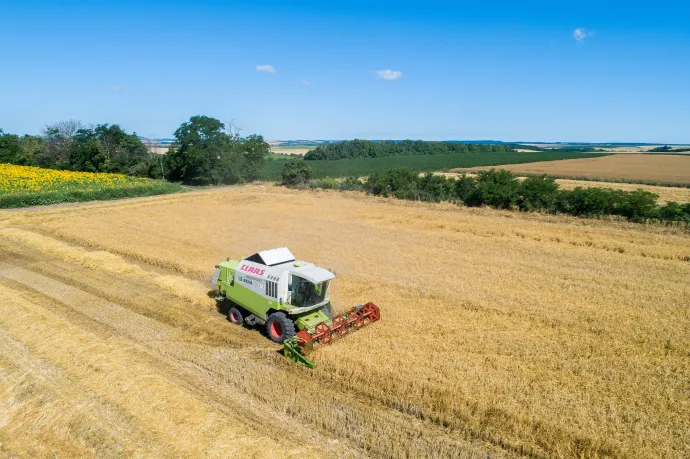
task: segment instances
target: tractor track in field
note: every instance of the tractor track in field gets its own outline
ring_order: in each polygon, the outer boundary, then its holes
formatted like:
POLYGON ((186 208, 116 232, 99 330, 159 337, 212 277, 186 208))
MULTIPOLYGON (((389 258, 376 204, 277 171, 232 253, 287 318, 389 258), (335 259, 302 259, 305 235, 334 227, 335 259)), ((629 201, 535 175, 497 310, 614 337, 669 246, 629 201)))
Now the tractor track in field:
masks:
POLYGON ((687 417, 680 403, 688 393, 688 234, 681 229, 400 201, 343 193, 296 191, 256 184, 180 195, 0 212, 0 457, 296 457, 536 457, 687 457, 687 417), (293 364, 259 330, 232 326, 217 307, 209 280, 212 265, 227 257, 235 258, 249 249, 282 246, 340 273, 332 295, 340 306, 373 300, 382 310, 382 321, 313 352, 314 371, 293 364))
POLYGON ((217 310, 191 306, 172 295, 159 291, 149 280, 106 273, 49 256, 20 242, 0 238, 0 285, 39 308, 49 311, 68 323, 103 340, 125 346, 145 361, 146 365, 175 385, 193 393, 222 416, 239 419, 250 428, 271 436, 277 443, 289 438, 300 444, 320 446, 315 456, 330 455, 341 457, 399 457, 403 451, 416 451, 419 456, 441 455, 445 457, 484 457, 487 449, 492 450, 492 457, 502 456, 502 450, 483 443, 471 444, 430 423, 356 394, 341 392, 342 388, 284 360, 277 352, 280 347, 270 344, 257 331, 231 327, 217 310), (396 426, 399 435, 384 441, 377 428, 396 426))
MULTIPOLYGON (((119 285, 122 298, 112 303, 112 293, 103 292, 96 288, 80 289, 84 283, 62 273, 68 271, 103 285, 121 284, 121 279, 111 277, 103 283, 103 277, 73 265, 12 253, 3 252, 3 261, 0 265, 0 283, 21 295, 38 307, 48 309, 64 318, 70 323, 97 335, 105 340, 126 338, 127 344, 148 357, 149 364, 166 377, 187 389, 203 396, 205 402, 230 417, 240 417, 244 423, 256 429, 273 432, 277 439, 295 434, 285 427, 289 424, 274 413, 276 419, 271 419, 270 413, 248 410, 233 393, 196 374, 194 363, 184 355, 186 351, 183 347, 190 346, 195 350, 205 350, 209 352, 218 344, 236 351, 241 347, 238 341, 216 339, 214 344, 203 343, 210 335, 199 336, 193 326, 185 330, 180 323, 172 325, 130 309, 135 304, 131 297, 138 297, 140 301, 155 296, 143 294, 144 290, 131 289, 138 283, 129 284, 129 289, 125 290, 119 285)), ((315 441, 315 438, 306 438, 301 441, 315 441)), ((139 288, 151 287, 140 283, 139 288)), ((251 347, 243 351, 251 354, 251 347)), ((167 307, 173 302, 168 299, 167 307)), ((141 301, 145 304, 151 301, 141 301)))

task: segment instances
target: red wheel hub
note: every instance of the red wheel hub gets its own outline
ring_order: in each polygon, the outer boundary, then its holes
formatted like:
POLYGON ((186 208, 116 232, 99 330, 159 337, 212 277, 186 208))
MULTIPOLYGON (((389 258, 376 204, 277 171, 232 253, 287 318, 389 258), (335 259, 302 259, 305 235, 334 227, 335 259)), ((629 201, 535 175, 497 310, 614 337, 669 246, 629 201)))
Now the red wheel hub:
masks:
POLYGON ((283 329, 281 324, 277 320, 275 321, 274 321, 270 324, 269 331, 271 335, 274 339, 277 339, 281 337, 283 333, 283 329))
POLYGON ((233 323, 237 323, 239 319, 238 315, 236 311, 231 311, 230 316, 230 318, 233 323))

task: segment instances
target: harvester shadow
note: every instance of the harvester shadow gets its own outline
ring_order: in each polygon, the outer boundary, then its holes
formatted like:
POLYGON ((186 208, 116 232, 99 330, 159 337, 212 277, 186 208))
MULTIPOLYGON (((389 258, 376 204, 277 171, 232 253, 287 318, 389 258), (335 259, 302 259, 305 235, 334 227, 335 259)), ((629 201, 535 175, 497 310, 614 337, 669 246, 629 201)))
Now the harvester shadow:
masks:
MULTIPOLYGON (((227 299, 218 301, 217 296, 218 298, 218 290, 211 290, 207 292, 207 296, 212 299, 216 300, 216 308, 218 313, 224 316, 225 320, 232 326, 236 326, 230 320, 228 316, 229 311, 233 304, 230 300, 227 299)), ((251 326, 245 323, 241 327, 260 333, 268 342, 272 342, 268 336, 267 332, 265 327, 259 325, 251 326)), ((283 350, 278 350, 277 352, 281 352, 283 350)))
POLYGON ((214 289, 207 292, 207 296, 212 299, 216 300, 216 308, 219 314, 225 315, 228 322, 229 320, 227 317, 229 310, 231 306, 230 306, 228 301, 220 301, 217 299, 218 295, 218 290, 214 289))

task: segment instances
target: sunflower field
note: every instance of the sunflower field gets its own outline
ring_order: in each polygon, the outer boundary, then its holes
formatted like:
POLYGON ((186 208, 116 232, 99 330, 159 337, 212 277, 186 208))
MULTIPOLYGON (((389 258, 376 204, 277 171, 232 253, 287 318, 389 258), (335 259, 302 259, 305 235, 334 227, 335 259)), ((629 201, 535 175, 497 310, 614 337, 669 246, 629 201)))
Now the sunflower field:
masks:
POLYGON ((120 174, 77 172, 7 164, 0 164, 0 208, 11 208, 67 202, 80 202, 84 201, 116 199, 139 196, 146 196, 178 192, 182 189, 179 185, 167 182, 128 176, 120 174))

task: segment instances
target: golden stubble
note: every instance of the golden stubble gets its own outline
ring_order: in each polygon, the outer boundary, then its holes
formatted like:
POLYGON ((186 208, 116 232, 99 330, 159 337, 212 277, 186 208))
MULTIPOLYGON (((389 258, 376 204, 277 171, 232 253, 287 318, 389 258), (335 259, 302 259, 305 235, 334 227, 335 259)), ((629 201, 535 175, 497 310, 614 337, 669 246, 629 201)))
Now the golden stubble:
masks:
MULTIPOLYGON (((354 414, 358 403, 373 403, 403 415, 413 425, 441 429, 437 454, 444 438, 463 439, 517 455, 576 457, 680 457, 688 454, 689 353, 690 241, 684 229, 572 218, 387 200, 353 193, 291 191, 263 185, 231 188, 201 193, 35 211, 0 214, 0 237, 31 245, 55 257, 96 270, 117 270, 116 275, 142 277, 200 310, 209 306, 206 281, 219 259, 237 258, 265 248, 287 246, 299 257, 336 270, 338 277, 332 294, 339 310, 364 301, 375 301, 382 309, 382 321, 312 354, 319 367, 312 372, 280 366, 280 370, 304 378, 326 391, 346 394, 354 414)), ((298 417, 301 422, 320 424, 327 434, 337 432, 338 412, 328 408, 298 417)), ((419 446, 404 437, 407 427, 372 412, 371 416, 400 434, 393 458, 419 446)), ((351 414, 348 425, 370 426, 371 420, 351 414)), ((350 436, 354 445, 367 447, 369 438, 350 436)), ((284 398, 285 405, 304 403, 293 394, 284 398)))
MULTIPOLYGON (((498 169, 506 169, 518 174, 545 174, 565 177, 615 180, 620 179, 633 181, 666 183, 682 185, 690 185, 690 155, 672 155, 650 154, 643 155, 629 154, 620 154, 600 157, 538 162, 521 164, 511 164, 494 166, 498 169)), ((476 167, 464 169, 454 169, 453 172, 473 171, 489 169, 486 167, 476 167)))

